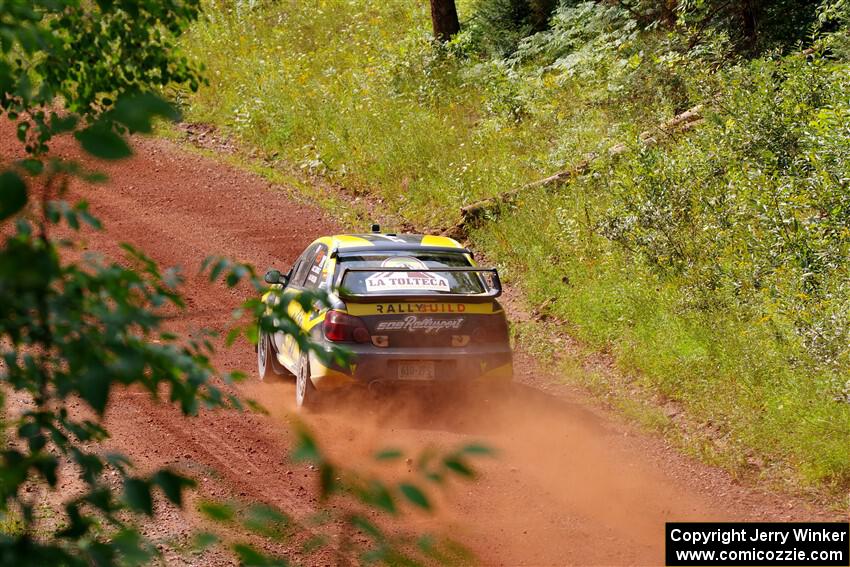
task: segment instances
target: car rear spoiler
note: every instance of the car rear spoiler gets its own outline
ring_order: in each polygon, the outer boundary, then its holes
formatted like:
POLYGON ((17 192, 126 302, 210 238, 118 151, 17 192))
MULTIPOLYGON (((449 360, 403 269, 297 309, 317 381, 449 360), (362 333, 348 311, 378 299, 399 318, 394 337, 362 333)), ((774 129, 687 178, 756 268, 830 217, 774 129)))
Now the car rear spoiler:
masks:
POLYGON ((418 245, 412 248, 410 243, 380 242, 380 243, 364 246, 349 246, 333 249, 330 254, 331 257, 336 257, 355 256, 363 253, 376 254, 383 252, 387 252, 408 251, 418 253, 443 253, 464 254, 474 258, 473 252, 467 248, 450 247, 442 246, 422 246, 418 245))
POLYGON ((355 300, 361 302, 372 303, 403 300, 408 301, 455 301, 473 303, 487 302, 500 296, 503 290, 497 270, 493 268, 459 267, 433 268, 385 267, 342 267, 337 286, 337 295, 344 300, 355 300), (477 294, 449 293, 434 292, 430 293, 409 293, 405 292, 377 294, 373 293, 353 293, 345 288, 344 283, 349 273, 379 273, 390 272, 411 273, 477 273, 490 275, 490 283, 481 282, 489 291, 477 294))

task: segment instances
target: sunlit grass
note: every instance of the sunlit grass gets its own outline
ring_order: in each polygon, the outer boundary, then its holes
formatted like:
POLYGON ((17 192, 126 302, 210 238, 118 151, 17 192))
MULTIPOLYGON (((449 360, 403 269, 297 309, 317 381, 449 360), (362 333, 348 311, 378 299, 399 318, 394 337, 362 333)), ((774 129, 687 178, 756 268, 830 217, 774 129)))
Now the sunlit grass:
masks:
POLYGON ((280 154, 311 172, 320 173, 351 188, 378 193, 393 210, 400 211, 413 222, 433 227, 450 224, 461 205, 540 178, 572 163, 576 156, 601 146, 619 130, 606 109, 586 102, 574 85, 545 87, 550 97, 526 96, 539 102, 534 121, 515 121, 511 115, 512 104, 521 104, 500 92, 502 70, 485 61, 462 61, 450 51, 436 53, 426 37, 430 20, 427 3, 393 0, 319 3, 280 2, 259 11, 238 11, 227 4, 209 1, 206 18, 188 34, 185 44, 190 54, 205 63, 211 84, 189 100, 188 120, 215 123, 269 154, 280 154))
MULTIPOLYGON (((850 405, 834 400, 831 385, 840 374, 819 371, 799 342, 777 342, 774 329, 767 323, 732 312, 701 313, 683 307, 683 290, 675 280, 664 279, 636 264, 604 239, 579 231, 564 230, 552 213, 561 210, 561 218, 575 218, 583 214, 584 204, 565 194, 544 200, 541 195, 501 222, 489 224, 474 236, 510 279, 520 284, 533 306, 557 297, 547 308, 548 313, 570 322, 568 331, 592 348, 611 352, 622 373, 635 375, 639 386, 682 404, 693 423, 710 424, 710 437, 693 436, 694 449, 705 458, 734 470, 747 467, 756 456, 766 471, 776 469, 779 476, 802 479, 805 484, 844 487, 850 480, 850 405)), ((639 410, 629 389, 621 387, 603 374, 573 380, 583 384, 641 422, 664 426, 649 406, 639 410)), ((544 329, 537 336, 540 346, 547 344, 544 329)))

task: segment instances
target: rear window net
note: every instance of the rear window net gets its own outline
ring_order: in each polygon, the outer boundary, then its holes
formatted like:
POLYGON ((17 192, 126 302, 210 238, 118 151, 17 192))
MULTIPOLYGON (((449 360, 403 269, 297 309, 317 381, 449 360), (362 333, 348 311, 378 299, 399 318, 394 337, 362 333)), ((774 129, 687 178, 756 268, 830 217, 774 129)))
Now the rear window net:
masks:
POLYGON ((355 299, 363 301, 380 301, 388 298, 421 299, 461 299, 465 301, 488 300, 498 297, 502 290, 501 284, 496 268, 458 267, 409 267, 383 266, 351 267, 342 265, 336 287, 338 295, 344 299, 355 299))

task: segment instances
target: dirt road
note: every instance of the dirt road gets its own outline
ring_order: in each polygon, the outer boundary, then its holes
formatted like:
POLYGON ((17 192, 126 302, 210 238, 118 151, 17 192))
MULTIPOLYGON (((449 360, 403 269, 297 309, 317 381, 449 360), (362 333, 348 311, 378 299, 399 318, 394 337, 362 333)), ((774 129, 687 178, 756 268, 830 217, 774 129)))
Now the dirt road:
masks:
MULTIPOLYGON (((474 483, 452 483, 435 519, 419 519, 424 526, 441 530, 471 547, 485 565, 659 565, 663 563, 663 525, 669 520, 800 519, 825 516, 798 501, 764 494, 736 484, 726 475, 680 456, 657 439, 637 432, 566 387, 549 394, 528 385, 540 381, 532 361, 519 353, 517 391, 508 401, 482 400, 459 412, 418 404, 391 403, 353 408, 307 418, 329 455, 349 466, 370 466, 375 449, 391 446, 415 451, 425 446, 444 448, 479 440, 500 450, 497 458, 479 462, 480 478, 474 483)), ((314 237, 340 229, 329 216, 310 204, 300 203, 262 179, 187 152, 164 140, 137 140, 135 159, 96 166, 111 177, 107 185, 74 188, 72 192, 85 196, 106 227, 104 233, 85 233, 87 249, 118 257, 118 242, 132 242, 165 266, 183 266, 189 310, 176 322, 177 330, 189 334, 202 327, 227 330, 232 309, 243 299, 239 292, 209 285, 197 272, 202 258, 216 253, 254 263, 260 271, 272 266, 286 268, 314 237)), ((266 416, 219 412, 183 420, 173 409, 153 404, 147 396, 127 391, 114 396, 108 416, 113 446, 126 452, 144 468, 169 464, 198 474, 202 494, 224 498, 259 499, 305 515, 313 508, 314 472, 287 460, 290 442, 288 420, 294 394, 290 382, 266 383, 250 382, 241 386, 245 395, 261 401, 271 412, 266 416)), ((215 362, 224 370, 241 369, 255 375, 255 354, 247 344, 220 351, 215 362)), ((160 521, 163 538, 188 532, 197 520, 193 514, 169 510, 160 521)), ((224 554, 184 557, 168 552, 169 563, 228 563, 224 554)), ((0 148, 6 158, 17 153, 11 136, 4 132, 0 148)), ((72 152, 70 143, 56 142, 58 152, 72 152)), ((323 558, 300 558, 292 552, 292 558, 310 563, 323 558)))

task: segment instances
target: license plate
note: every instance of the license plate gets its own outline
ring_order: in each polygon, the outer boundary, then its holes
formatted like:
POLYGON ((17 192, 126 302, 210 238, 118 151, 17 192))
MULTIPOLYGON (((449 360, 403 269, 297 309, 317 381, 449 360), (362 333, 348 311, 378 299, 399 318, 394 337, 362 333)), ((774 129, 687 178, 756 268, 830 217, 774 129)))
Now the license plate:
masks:
POLYGON ((427 361, 423 362, 400 362, 398 366, 398 376, 400 380, 418 380, 423 381, 435 379, 435 365, 433 361, 427 361))

